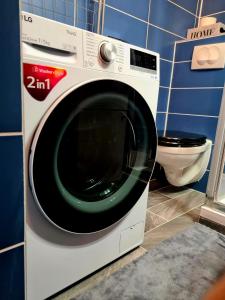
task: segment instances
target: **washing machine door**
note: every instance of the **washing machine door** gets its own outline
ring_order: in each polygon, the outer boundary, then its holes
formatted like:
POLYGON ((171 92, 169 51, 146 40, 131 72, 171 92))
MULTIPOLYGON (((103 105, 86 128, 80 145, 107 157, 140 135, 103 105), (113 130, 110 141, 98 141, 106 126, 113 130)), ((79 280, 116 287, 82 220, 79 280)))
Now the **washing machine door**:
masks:
POLYGON ((150 108, 142 96, 129 86, 120 82, 109 80, 99 80, 85 85, 73 91, 62 99, 54 108, 50 108, 37 130, 33 141, 30 159, 30 179, 31 187, 34 197, 45 216, 54 224, 64 230, 76 233, 87 233, 99 231, 113 224, 126 215, 139 199, 145 188, 150 178, 154 164, 157 144, 155 124, 150 108))

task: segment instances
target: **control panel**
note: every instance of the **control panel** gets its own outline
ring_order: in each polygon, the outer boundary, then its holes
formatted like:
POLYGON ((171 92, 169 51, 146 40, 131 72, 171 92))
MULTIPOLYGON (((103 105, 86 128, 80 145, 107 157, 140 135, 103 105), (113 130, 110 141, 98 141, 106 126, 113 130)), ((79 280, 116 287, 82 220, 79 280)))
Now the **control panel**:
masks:
POLYGON ((89 32, 83 30, 83 48, 84 62, 84 66, 92 68, 99 70, 107 70, 111 72, 119 72, 119 73, 123 72, 126 65, 125 54, 125 44, 119 41, 89 32))
POLYGON ((130 62, 131 68, 137 69, 138 70, 142 70, 148 72, 150 72, 154 74, 157 70, 157 59, 156 55, 154 55, 130 48, 130 62))
POLYGON ((23 12, 21 16, 22 20, 22 40, 24 42, 24 48, 26 51, 26 45, 29 45, 42 47, 39 52, 37 50, 35 55, 41 55, 45 53, 47 58, 55 60, 57 56, 57 51, 61 51, 58 56, 63 63, 85 68, 124 74, 136 76, 149 76, 155 79, 159 80, 159 55, 151 51, 125 43, 121 41, 90 32, 71 26, 63 24, 34 15, 29 13, 23 12))
POLYGON ((148 75, 155 79, 159 79, 159 55, 155 53, 145 49, 128 44, 112 38, 106 37, 89 32, 83 30, 83 47, 84 63, 84 67, 100 70, 106 70, 110 72, 118 73, 122 73, 135 76, 139 73, 139 76, 144 76, 148 75))

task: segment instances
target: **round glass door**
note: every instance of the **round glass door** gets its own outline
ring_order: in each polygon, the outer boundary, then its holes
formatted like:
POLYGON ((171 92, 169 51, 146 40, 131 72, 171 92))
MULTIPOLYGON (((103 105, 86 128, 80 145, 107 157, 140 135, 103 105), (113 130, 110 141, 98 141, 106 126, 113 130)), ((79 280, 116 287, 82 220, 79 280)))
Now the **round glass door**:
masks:
POLYGON ((101 230, 115 223, 128 213, 138 200, 143 192, 150 178, 155 160, 157 140, 154 120, 149 107, 144 99, 132 88, 124 83, 108 80, 103 80, 90 83, 75 90, 68 95, 49 113, 46 121, 39 126, 32 147, 33 151, 30 160, 30 171, 31 183, 34 196, 45 215, 57 226, 67 231, 78 233, 88 233, 101 230))

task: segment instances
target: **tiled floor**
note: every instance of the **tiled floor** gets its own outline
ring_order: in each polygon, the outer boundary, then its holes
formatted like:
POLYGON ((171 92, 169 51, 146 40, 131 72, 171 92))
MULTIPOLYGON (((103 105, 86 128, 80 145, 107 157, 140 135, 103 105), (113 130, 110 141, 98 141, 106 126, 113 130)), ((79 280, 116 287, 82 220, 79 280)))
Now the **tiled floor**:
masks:
POLYGON ((205 203, 205 194, 196 191, 191 189, 183 188, 176 188, 169 186, 149 193, 149 197, 147 213, 147 217, 145 231, 147 232, 152 230, 157 227, 189 212, 199 207, 205 203))
POLYGON ((162 241, 182 231, 195 222, 199 222, 200 207, 204 204, 206 199, 204 194, 191 189, 183 188, 176 188, 169 186, 149 193, 147 216, 145 231, 145 236, 144 243, 138 248, 121 258, 107 266, 103 269, 56 297, 51 298, 57 300, 73 300, 78 295, 82 293, 124 266, 134 260, 143 255, 146 251, 155 246, 162 241))

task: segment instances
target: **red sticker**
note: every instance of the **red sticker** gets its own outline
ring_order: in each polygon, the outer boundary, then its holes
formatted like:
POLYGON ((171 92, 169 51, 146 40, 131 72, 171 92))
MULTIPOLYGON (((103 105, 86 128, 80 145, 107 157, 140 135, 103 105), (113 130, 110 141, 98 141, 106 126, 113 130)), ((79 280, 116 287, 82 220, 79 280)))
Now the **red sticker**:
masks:
POLYGON ((25 63, 23 64, 24 80, 24 86, 25 84, 27 90, 32 97, 39 101, 43 101, 47 97, 50 92, 59 81, 67 75, 66 70, 52 67, 33 64, 29 64, 25 63))

